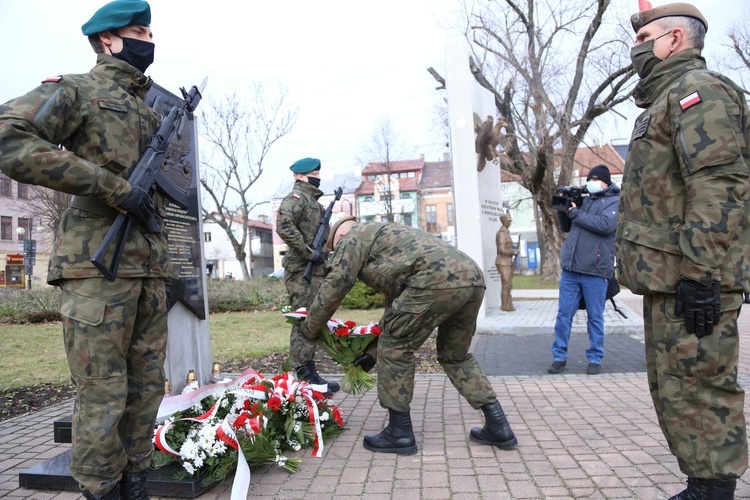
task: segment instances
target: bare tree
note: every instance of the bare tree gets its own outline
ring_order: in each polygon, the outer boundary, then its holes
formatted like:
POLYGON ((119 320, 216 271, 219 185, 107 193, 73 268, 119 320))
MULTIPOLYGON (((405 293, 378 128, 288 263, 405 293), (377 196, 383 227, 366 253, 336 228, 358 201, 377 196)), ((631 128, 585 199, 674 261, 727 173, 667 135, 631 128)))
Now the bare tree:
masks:
POLYGON ((560 268, 559 252, 563 240, 551 198, 557 186, 570 184, 574 167, 574 157, 593 121, 627 99, 630 94, 629 82, 634 73, 627 57, 631 36, 626 36, 620 23, 608 27, 609 36, 599 33, 611 0, 592 0, 581 2, 552 2, 545 0, 491 0, 474 6, 474 10, 464 4, 465 22, 463 33, 471 45, 473 55, 467 63, 478 82, 494 94, 499 118, 506 123, 500 142, 502 150, 499 167, 519 176, 522 185, 532 193, 542 260, 542 276, 545 281, 559 280, 560 268))
POLYGON ((208 202, 203 204, 203 218, 219 225, 226 233, 233 247, 237 259, 240 263, 244 279, 251 278, 247 263, 250 215, 253 209, 267 201, 267 196, 255 197, 251 188, 263 173, 265 160, 271 148, 277 141, 290 132, 296 123, 298 112, 287 104, 287 91, 282 88, 272 96, 261 83, 251 86, 249 97, 245 98, 233 93, 218 101, 209 101, 208 110, 204 112, 200 135, 210 144, 210 151, 203 163, 201 183, 208 202))
POLYGON ((410 153, 403 143, 397 131, 392 127, 389 118, 384 118, 375 127, 371 135, 370 140, 364 147, 361 157, 356 160, 364 165, 371 164, 376 166, 377 176, 374 182, 382 212, 390 223, 396 221, 394 210, 394 186, 398 184, 398 177, 394 176, 394 162, 406 158, 410 153))
POLYGON ((59 226, 62 214, 66 210, 71 206, 72 195, 40 186, 32 185, 28 185, 29 197, 26 203, 31 211, 31 216, 35 218, 34 225, 43 227, 52 234, 56 232, 59 226))
POLYGON ((734 21, 728 30, 727 35, 729 39, 729 43, 724 45, 732 50, 732 55, 725 63, 732 70, 739 75, 740 81, 745 86, 745 74, 750 68, 750 28, 748 24, 750 21, 750 11, 746 10, 737 18, 734 21))

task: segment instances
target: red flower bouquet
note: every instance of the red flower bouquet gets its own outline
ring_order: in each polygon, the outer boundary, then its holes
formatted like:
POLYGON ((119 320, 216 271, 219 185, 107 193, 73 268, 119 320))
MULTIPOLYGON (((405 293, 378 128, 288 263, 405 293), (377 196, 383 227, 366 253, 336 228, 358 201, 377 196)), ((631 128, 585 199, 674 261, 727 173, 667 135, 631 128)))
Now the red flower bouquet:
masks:
MULTIPOLYGON (((343 391, 356 395, 362 394, 374 387, 376 379, 361 368, 352 363, 364 352, 366 348, 381 332, 380 328, 372 322, 367 326, 358 325, 352 321, 343 321, 336 319, 332 319, 327 323, 328 328, 321 332, 316 341, 317 345, 326 351, 336 363, 342 366, 344 370, 344 376, 340 383, 343 391)), ((307 317, 306 308, 301 308, 295 311, 284 313, 290 323, 295 323, 298 319, 307 317)))

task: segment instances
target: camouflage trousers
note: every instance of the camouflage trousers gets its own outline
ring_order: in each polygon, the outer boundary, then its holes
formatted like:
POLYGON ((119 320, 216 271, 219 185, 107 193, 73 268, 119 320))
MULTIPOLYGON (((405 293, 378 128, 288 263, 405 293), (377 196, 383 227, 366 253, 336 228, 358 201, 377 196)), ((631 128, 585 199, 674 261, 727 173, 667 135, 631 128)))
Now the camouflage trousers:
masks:
MULTIPOLYGON (((294 310, 303 307, 309 309, 322 283, 324 276, 320 275, 313 275, 310 284, 305 280, 302 272, 293 272, 286 271, 284 274, 285 283, 289 297, 289 304, 294 310)), ((299 327, 293 325, 291 329, 290 338, 290 361, 293 368, 315 359, 316 349, 316 342, 308 339, 301 333, 299 327)))
POLYGON ((744 391, 738 383, 739 340, 737 320, 742 299, 741 294, 722 294, 721 302, 722 312, 719 324, 715 326, 712 334, 701 338, 686 332, 684 317, 674 316, 675 295, 652 294, 643 297, 647 369, 649 387, 660 426, 667 440, 670 450, 677 458, 681 471, 689 477, 736 479, 746 471, 748 458, 746 427, 744 412, 744 391))
POLYGON ((438 361, 452 383, 462 396, 476 409, 496 401, 497 397, 482 369, 469 351, 471 341, 476 329, 476 321, 484 294, 484 287, 466 287, 457 289, 429 290, 408 288, 385 309, 381 326, 384 332, 378 337, 377 351, 378 373, 378 397, 382 407, 398 411, 409 411, 414 389, 415 367, 414 354, 437 328, 437 345, 438 361))
POLYGON ((113 284, 103 279, 92 278, 62 281, 62 314, 66 354, 76 393, 72 426, 73 453, 71 463, 71 474, 81 487, 95 495, 106 493, 118 482, 123 472, 138 472, 148 469, 153 448, 152 439, 157 411, 164 394, 164 365, 167 337, 167 302, 164 279, 117 279, 113 284))

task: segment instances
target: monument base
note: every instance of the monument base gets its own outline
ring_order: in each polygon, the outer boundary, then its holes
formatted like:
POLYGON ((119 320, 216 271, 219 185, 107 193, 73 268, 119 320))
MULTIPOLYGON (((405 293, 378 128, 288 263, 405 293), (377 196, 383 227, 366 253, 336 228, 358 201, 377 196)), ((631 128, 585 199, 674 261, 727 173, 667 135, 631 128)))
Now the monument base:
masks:
MULTIPOLYGON (((70 466, 72 453, 70 449, 56 456, 19 473, 19 485, 24 488, 33 489, 64 491, 79 491, 78 483, 70 476, 70 466)), ((161 496, 187 498, 196 498, 214 485, 205 486, 201 484, 202 477, 193 476, 180 480, 173 479, 183 469, 178 463, 173 463, 158 469, 149 469, 147 484, 150 496, 161 496)), ((54 422, 54 441, 58 443, 71 443, 72 417, 65 417, 54 422)))

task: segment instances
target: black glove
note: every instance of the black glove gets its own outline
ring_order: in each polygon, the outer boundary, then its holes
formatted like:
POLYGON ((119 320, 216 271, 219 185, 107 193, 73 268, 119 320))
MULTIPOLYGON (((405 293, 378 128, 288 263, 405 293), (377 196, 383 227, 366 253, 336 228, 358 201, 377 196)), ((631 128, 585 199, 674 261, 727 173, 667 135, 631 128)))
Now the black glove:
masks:
POLYGON ((132 189, 128 196, 116 207, 125 211, 129 215, 141 222, 145 229, 150 233, 159 233, 161 228, 151 196, 144 190, 137 186, 132 186, 132 189))
POLYGON ((699 339, 713 332, 713 326, 719 323, 721 313, 720 302, 720 292, 721 282, 713 281, 710 287, 691 280, 681 279, 677 288, 677 295, 674 314, 680 316, 684 314, 687 332, 696 334, 699 339))
POLYGON ((317 250, 313 250, 314 254, 312 260, 311 258, 311 262, 314 264, 312 265, 318 266, 322 264, 326 261, 326 255, 323 251, 317 250))
POLYGON ((362 368, 365 372, 369 372, 373 368, 377 361, 368 353, 363 353, 354 360, 353 365, 362 368))

